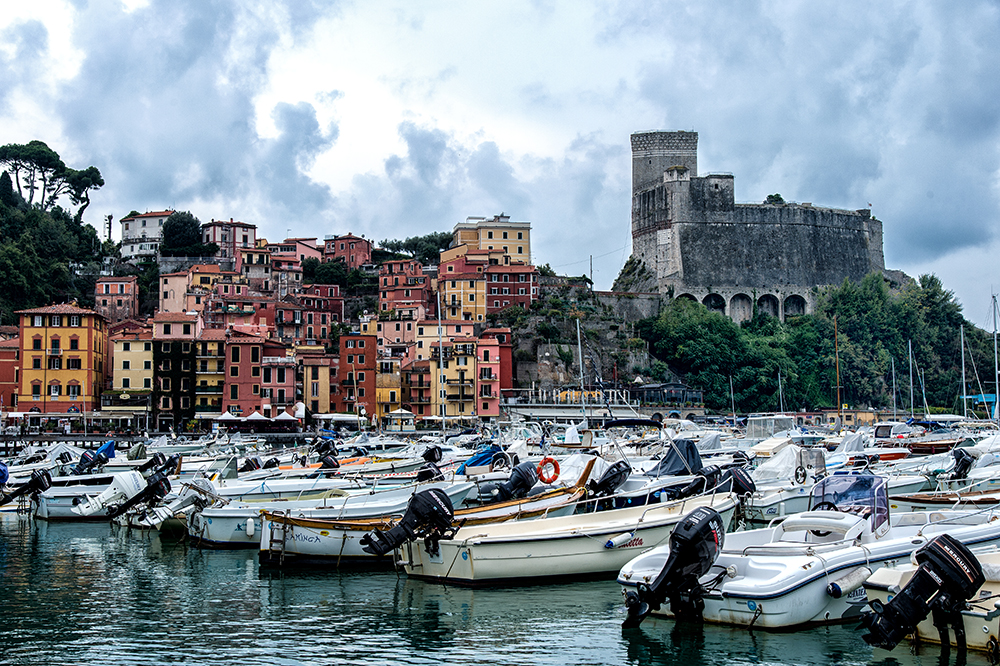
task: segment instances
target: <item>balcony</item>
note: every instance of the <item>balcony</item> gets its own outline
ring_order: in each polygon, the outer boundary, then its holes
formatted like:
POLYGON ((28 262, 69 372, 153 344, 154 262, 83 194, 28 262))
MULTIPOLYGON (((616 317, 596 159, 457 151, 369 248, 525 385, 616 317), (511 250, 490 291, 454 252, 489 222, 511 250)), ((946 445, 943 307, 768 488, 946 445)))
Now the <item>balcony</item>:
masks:
POLYGON ((47 355, 52 356, 61 356, 62 354, 62 349, 60 348, 51 348, 47 350, 46 351, 47 355))
POLYGON ((472 387, 474 382, 470 379, 462 379, 448 378, 445 383, 450 386, 472 387))
POLYGON ((202 351, 198 351, 196 358, 201 359, 209 359, 224 358, 225 354, 223 348, 215 352, 202 351))
POLYGON ((221 410, 221 405, 195 405, 195 413, 206 413, 219 414, 221 410))
POLYGON ((431 404, 431 397, 411 397, 410 402, 414 404, 431 404))
POLYGON ((195 394, 222 394, 224 386, 195 386, 195 394))
POLYGON ((284 357, 264 356, 262 359, 263 364, 268 365, 295 365, 295 358, 286 356, 284 357))
POLYGON ((463 392, 457 393, 447 393, 447 400, 452 401, 465 402, 469 402, 474 401, 475 397, 471 392, 463 392))

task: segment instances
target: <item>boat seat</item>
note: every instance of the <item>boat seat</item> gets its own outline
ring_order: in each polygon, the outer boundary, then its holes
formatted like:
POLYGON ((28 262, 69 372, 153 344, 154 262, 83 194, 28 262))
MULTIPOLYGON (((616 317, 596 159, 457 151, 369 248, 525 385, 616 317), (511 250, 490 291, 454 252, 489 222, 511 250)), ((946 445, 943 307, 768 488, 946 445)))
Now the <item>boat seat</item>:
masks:
POLYGON ((853 514, 830 511, 809 511, 790 516, 777 527, 782 533, 776 537, 781 540, 786 534, 803 531, 812 532, 827 532, 838 535, 837 538, 841 540, 852 539, 860 535, 864 530, 867 524, 867 519, 853 514))

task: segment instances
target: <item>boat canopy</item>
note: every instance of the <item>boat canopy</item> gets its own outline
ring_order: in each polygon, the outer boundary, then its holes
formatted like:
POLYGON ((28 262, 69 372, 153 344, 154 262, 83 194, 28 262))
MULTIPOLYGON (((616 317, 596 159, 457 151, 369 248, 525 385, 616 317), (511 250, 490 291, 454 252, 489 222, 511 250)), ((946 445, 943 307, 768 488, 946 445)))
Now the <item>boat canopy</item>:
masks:
POLYGON ((666 449, 662 458, 656 466, 645 472, 645 476, 656 477, 695 474, 703 468, 700 454, 694 441, 690 439, 675 439, 666 449))

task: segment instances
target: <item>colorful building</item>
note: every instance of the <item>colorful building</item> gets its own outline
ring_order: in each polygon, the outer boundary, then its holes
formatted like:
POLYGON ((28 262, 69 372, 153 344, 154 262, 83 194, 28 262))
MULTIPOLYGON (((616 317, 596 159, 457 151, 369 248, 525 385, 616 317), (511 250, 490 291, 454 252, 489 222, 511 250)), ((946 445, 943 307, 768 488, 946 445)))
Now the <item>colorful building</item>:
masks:
POLYGON ((137 276, 122 276, 120 277, 98 277, 95 288, 95 310, 102 315, 112 324, 135 318, 139 311, 137 276))
POLYGON ((391 319, 416 320, 436 315, 436 299, 432 286, 432 281, 420 263, 414 260, 384 262, 379 269, 379 312, 391 319))
POLYGON ((74 304, 61 304, 40 308, 18 311, 20 328, 19 335, 21 361, 18 406, 21 411, 36 409, 43 413, 57 413, 71 411, 93 411, 100 408, 100 398, 108 371, 108 334, 106 319, 96 311, 78 307, 74 304))
POLYGON ((341 236, 334 235, 325 237, 322 262, 342 260, 349 269, 358 269, 362 266, 371 263, 372 243, 366 239, 349 233, 341 236))
POLYGON ((456 224, 453 233, 452 245, 456 246, 464 244, 480 249, 500 250, 515 260, 523 261, 527 264, 531 264, 530 234, 532 225, 528 222, 512 222, 509 216, 501 214, 492 218, 478 217, 468 217, 465 222, 456 224))
POLYGON ((338 393, 336 403, 338 412, 361 414, 371 416, 376 414, 377 337, 373 334, 342 334, 339 343, 340 352, 338 372, 338 393))
POLYGON ((155 211, 124 218, 120 220, 122 233, 121 256, 125 261, 155 261, 158 255, 158 250, 162 237, 162 227, 166 220, 175 211, 169 210, 155 211))

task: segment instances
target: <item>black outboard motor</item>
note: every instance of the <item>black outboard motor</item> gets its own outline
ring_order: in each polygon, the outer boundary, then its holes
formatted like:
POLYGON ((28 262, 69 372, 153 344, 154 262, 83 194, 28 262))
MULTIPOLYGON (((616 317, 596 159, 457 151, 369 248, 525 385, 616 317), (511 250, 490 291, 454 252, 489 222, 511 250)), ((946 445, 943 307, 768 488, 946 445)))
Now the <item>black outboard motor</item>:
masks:
POLYGON ((238 473, 251 472, 261 469, 263 463, 259 455, 246 459, 243 465, 238 468, 238 473))
POLYGON ((107 455, 102 452, 96 453, 87 449, 82 455, 76 466, 72 471, 73 475, 82 475, 94 472, 101 468, 109 462, 107 455))
POLYGON ((327 470, 332 470, 340 468, 340 464, 335 455, 330 454, 330 455, 323 456, 320 460, 320 469, 327 470))
POLYGON ((436 445, 430 445, 424 450, 422 457, 426 462, 437 464, 443 459, 443 453, 441 447, 436 445))
POLYGON ((959 447, 952 450, 955 463, 953 471, 951 475, 951 479, 963 479, 967 478, 969 472, 972 468, 976 458, 965 448, 959 447))
POLYGON ((514 467, 507 481, 502 483, 494 484, 484 484, 480 491, 480 501, 487 502, 497 501, 501 502, 525 497, 538 480, 537 470, 534 464, 527 462, 514 467))
POLYGON ((598 480, 589 482, 587 486, 590 496, 596 498, 609 496, 615 493, 625 482, 629 477, 631 473, 631 467, 625 460, 618 460, 607 468, 598 480))
POLYGON ((452 537, 459 527, 453 525, 454 511, 451 500, 443 490, 435 488, 416 493, 411 499, 404 515, 396 525, 387 531, 374 531, 362 537, 360 543, 364 551, 373 555, 381 556, 397 548, 404 543, 425 537, 425 548, 429 554, 439 553, 438 542, 441 538, 452 537))
POLYGON ((339 452, 334 441, 323 439, 314 445, 313 450, 317 453, 319 457, 323 457, 325 455, 332 455, 337 456, 339 452))
POLYGON ((733 492, 741 498, 756 492, 756 485, 752 478, 745 468, 739 467, 733 467, 725 471, 722 482, 719 486, 719 492, 733 492))
POLYGON ((270 469, 279 468, 280 462, 278 458, 273 457, 264 462, 262 469, 270 469))
POLYGON ((434 462, 429 461, 417 470, 416 482, 419 483, 435 481, 441 481, 445 480, 444 474, 434 462))
POLYGON ((872 611, 863 613, 860 627, 870 632, 862 637, 869 645, 891 650, 907 635, 914 632, 918 624, 931 612, 934 626, 938 629, 943 648, 949 647, 948 624, 953 625, 959 650, 965 650, 965 631, 961 611, 969 607, 967 602, 986 581, 981 566, 966 546, 947 534, 941 534, 916 551, 915 557, 920 566, 905 587, 885 605, 876 600, 871 602, 872 611))
POLYGON ((73 456, 69 451, 62 451, 56 459, 57 462, 64 465, 72 462, 73 456))
POLYGON ((156 452, 145 462, 136 468, 136 471, 144 474, 156 468, 162 467, 166 464, 167 460, 166 456, 160 452, 156 452))
POLYGON ((108 514, 109 518, 114 518, 126 512, 135 506, 143 502, 153 503, 162 499, 170 492, 171 486, 166 474, 162 469, 148 478, 146 487, 141 491, 121 504, 108 510, 108 514))
POLYGON ((4 505, 26 494, 34 494, 43 492, 51 487, 51 476, 48 470, 42 469, 34 470, 26 482, 8 494, 0 494, 0 506, 4 505))
POLYGON ((686 485, 679 488, 669 488, 664 491, 664 495, 670 500, 680 499, 697 495, 717 486, 721 475, 721 469, 715 465, 710 465, 704 467, 699 470, 695 478, 686 485))
POLYGON ((724 546, 725 528, 720 513, 708 507, 699 507, 690 513, 676 526, 669 539, 669 557, 657 577, 650 584, 642 583, 625 594, 625 603, 628 614, 622 628, 638 627, 651 611, 659 609, 663 602, 669 600, 671 610, 678 619, 702 620, 704 589, 699 582, 699 578, 709 572, 724 546))

